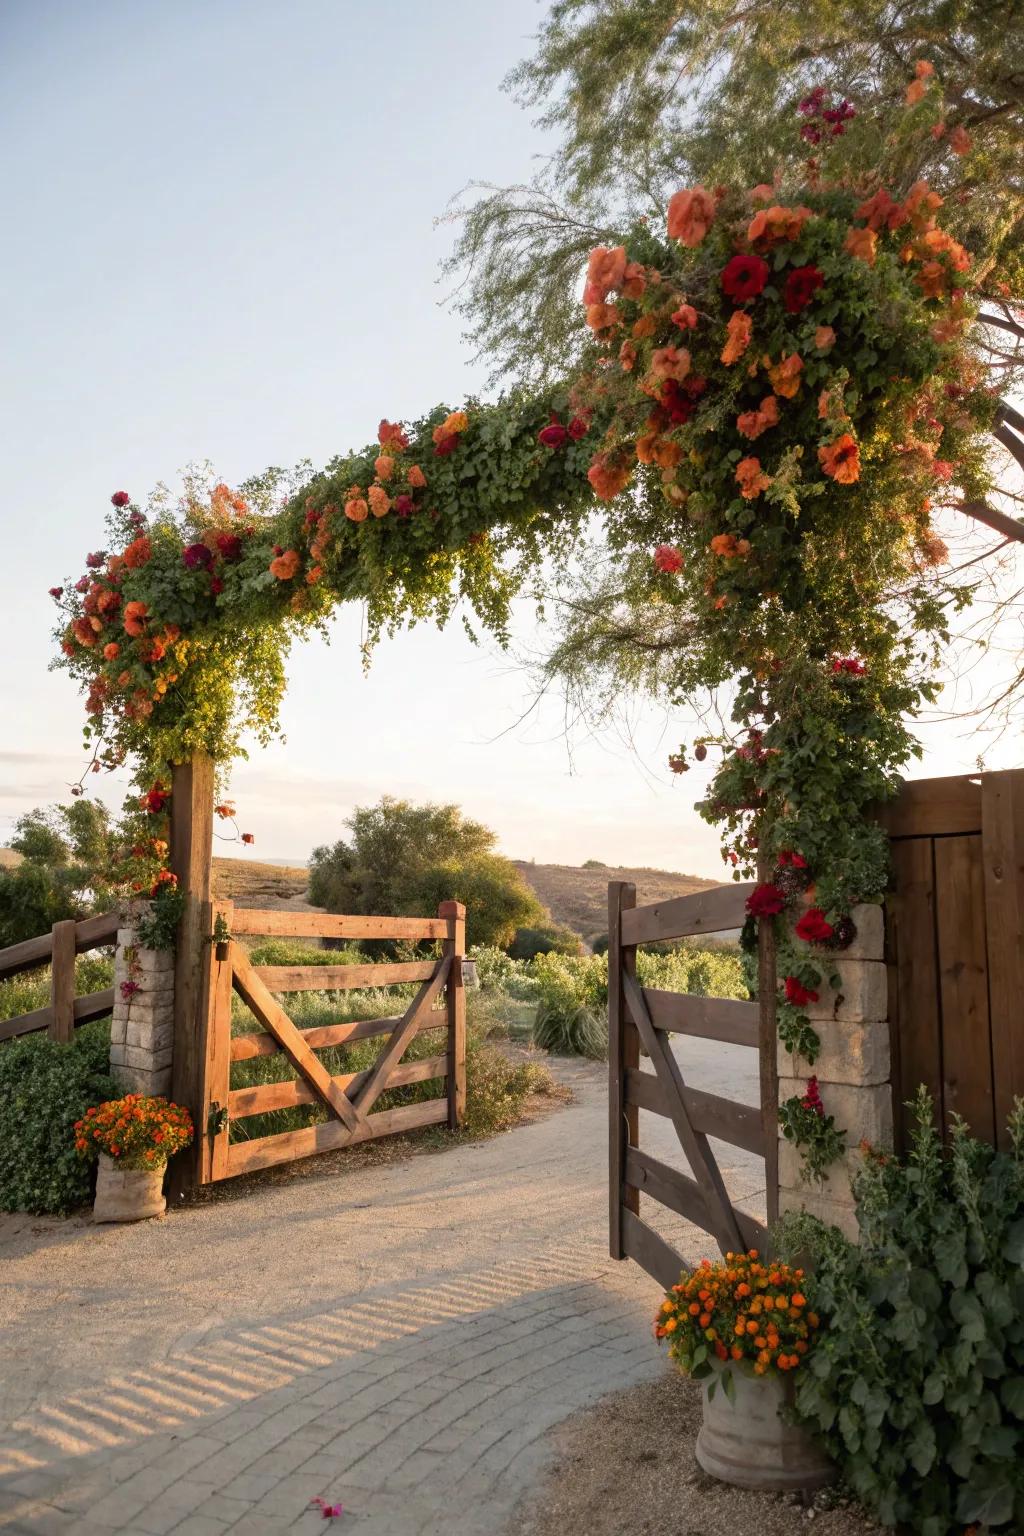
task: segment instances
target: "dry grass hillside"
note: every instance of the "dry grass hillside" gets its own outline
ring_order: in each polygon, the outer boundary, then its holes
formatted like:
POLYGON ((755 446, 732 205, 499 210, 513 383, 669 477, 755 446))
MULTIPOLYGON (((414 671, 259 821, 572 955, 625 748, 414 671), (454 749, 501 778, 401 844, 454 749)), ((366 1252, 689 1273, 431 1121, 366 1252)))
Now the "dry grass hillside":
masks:
MULTIPOLYGON (((717 883, 692 876, 654 869, 605 866, 593 868, 514 861, 556 922, 567 925, 587 941, 607 930, 607 885, 612 879, 635 883, 640 903, 657 902, 703 889, 717 883)), ((308 875, 306 868, 280 866, 237 858, 214 858, 214 897, 232 900, 245 907, 309 909, 304 899, 308 875)))

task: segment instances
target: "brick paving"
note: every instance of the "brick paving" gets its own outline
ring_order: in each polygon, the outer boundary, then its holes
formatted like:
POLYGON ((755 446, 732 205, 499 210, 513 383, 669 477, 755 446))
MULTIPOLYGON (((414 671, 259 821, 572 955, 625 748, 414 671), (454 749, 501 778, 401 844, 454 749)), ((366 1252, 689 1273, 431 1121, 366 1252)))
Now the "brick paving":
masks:
MULTIPOLYGON (((0 1530, 20 1536, 266 1536, 331 1529, 369 1536, 497 1536, 547 1463, 549 1430, 581 1405, 664 1369, 649 1334, 657 1287, 634 1266, 611 1262, 606 1251, 606 1103, 601 1069, 567 1063, 575 1104, 494 1141, 391 1165, 259 1189, 242 1199, 191 1208, 136 1229, 0 1217, 0 1530), (345 1517, 328 1527, 311 1499, 345 1503, 345 1517)), ((757 1209, 759 1163, 732 1152, 726 1180, 748 1208, 757 1209)), ((701 1234, 671 1219, 661 1225, 692 1258, 706 1250, 701 1234)), ((749 1096, 756 1086, 732 1074, 727 1087, 749 1096)), ((665 1127, 652 1147, 665 1156, 665 1127)))

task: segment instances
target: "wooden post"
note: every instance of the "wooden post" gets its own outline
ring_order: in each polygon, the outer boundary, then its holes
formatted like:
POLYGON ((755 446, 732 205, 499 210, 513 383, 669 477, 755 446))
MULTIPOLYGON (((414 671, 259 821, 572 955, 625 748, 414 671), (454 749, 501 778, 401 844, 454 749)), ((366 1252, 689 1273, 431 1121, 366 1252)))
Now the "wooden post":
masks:
MULTIPOLYGON (((778 1068, 776 941, 772 920, 761 919, 758 924, 758 972, 759 1050, 761 1114, 764 1140, 766 1189, 766 1221, 769 1228, 779 1219, 778 1068)), ((759 880, 770 879, 770 870, 762 866, 759 870, 759 880)))
POLYGON ((997 1146, 1009 1147, 1007 1121, 1015 1096, 1024 1095, 1024 1024, 1021 1019, 1024 994, 1024 769, 983 774, 982 780, 982 848, 988 959, 988 984, 994 1089, 995 1138, 997 1146))
POLYGON ((74 920, 56 922, 52 928, 51 973, 51 1017, 48 1032, 50 1038, 61 1043, 70 1043, 74 1035, 76 924, 74 920))
POLYGON ((466 1103, 466 1028, 465 991, 461 962, 465 955, 465 906, 457 901, 444 901, 438 906, 438 916, 448 922, 448 937, 443 943, 443 953, 451 958, 451 968, 446 991, 448 1024, 447 1061, 448 1083, 448 1124, 450 1129, 457 1129, 464 1119, 466 1103))
POLYGON ((636 1215, 639 1209, 639 1192, 624 1185, 627 1147, 638 1145, 638 1108, 625 1104, 625 1074, 627 1069, 639 1067, 640 1045, 637 1027, 627 1016, 622 979, 623 974, 636 975, 636 945, 623 946, 621 939, 621 913, 636 906, 636 889, 634 883, 610 882, 608 890, 608 933, 609 1117, 610 1255, 616 1259, 625 1259, 622 1213, 624 1208, 636 1215))
MULTIPOLYGON (((217 946, 211 942, 204 945, 202 994, 205 1004, 205 1018, 202 1032, 205 1051, 205 1063, 202 1077, 199 1116, 196 1123, 197 1140, 202 1142, 197 1176, 201 1185, 226 1176, 229 1135, 227 1108, 230 1088, 231 1044, 231 1014, 233 967, 232 958, 233 946, 229 941, 225 960, 217 959, 217 946)), ((206 903, 203 910, 203 930, 212 934, 218 916, 222 916, 230 931, 234 903, 229 901, 217 904, 206 903)))
POLYGON ((173 1161, 171 1191, 177 1195, 193 1187, 200 1176, 206 1127, 201 1123, 208 1009, 203 991, 209 933, 204 925, 211 896, 214 777, 213 760, 207 755, 196 755, 191 762, 173 767, 170 825, 170 864, 185 899, 176 948, 172 1077, 172 1100, 190 1109, 196 1132, 192 1147, 173 1161))

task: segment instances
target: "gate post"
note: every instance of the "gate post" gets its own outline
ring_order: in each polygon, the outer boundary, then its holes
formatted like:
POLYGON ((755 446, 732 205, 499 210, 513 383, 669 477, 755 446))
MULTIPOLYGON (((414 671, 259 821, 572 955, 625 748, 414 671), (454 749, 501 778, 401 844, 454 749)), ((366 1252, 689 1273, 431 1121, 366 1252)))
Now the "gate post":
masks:
POLYGON ((626 1258, 622 1235, 622 1212, 624 1207, 636 1215, 639 1210, 639 1192, 625 1185, 626 1148, 638 1144, 638 1109, 625 1103, 625 1075, 627 1068, 639 1068, 640 1056, 639 1034, 635 1024, 627 1019, 622 980, 623 971, 635 976, 636 964, 636 945, 623 946, 621 940, 621 913, 636 906, 636 886, 627 882, 610 882, 608 889, 608 1015, 610 1198, 610 1219, 609 1240, 611 1257, 620 1260, 626 1258))
POLYGON ((461 962, 465 955, 465 905, 456 901, 443 901, 438 908, 438 916, 448 922, 448 937, 443 943, 443 953, 450 958, 451 966, 446 987, 446 1001, 448 1025, 447 1051, 448 1123, 450 1130, 458 1129, 464 1119, 466 1103, 466 1030, 465 989, 461 962))
POLYGON ((208 1010, 202 990, 209 934, 204 931, 204 910, 211 900, 214 779, 214 762, 207 754, 197 754, 189 763, 173 765, 170 822, 170 864, 185 902, 176 940, 172 1089, 173 1101, 188 1108, 196 1127, 193 1146, 176 1158, 172 1169, 171 1191, 178 1195, 192 1188, 199 1178, 206 1127, 200 1124, 203 1072, 206 1055, 206 1027, 208 1010))
MULTIPOLYGON (((766 1224, 769 1230, 779 1217, 779 1142, 778 1119, 779 1094, 777 1018, 777 993, 776 940, 773 922, 761 920, 758 924, 758 949, 759 1069, 761 1113, 763 1130, 766 1185, 766 1224)), ((763 866, 758 871, 758 880, 768 880, 771 876, 763 866)))

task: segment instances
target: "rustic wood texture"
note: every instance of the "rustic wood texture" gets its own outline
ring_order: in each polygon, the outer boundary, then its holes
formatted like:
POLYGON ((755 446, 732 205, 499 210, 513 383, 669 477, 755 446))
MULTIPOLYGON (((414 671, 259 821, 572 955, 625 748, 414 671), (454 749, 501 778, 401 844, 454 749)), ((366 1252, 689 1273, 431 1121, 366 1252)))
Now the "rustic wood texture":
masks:
MULTIPOLYGON (((694 1128, 730 1145, 739 1146, 758 1156, 764 1156, 764 1132, 760 1108, 744 1105, 687 1085, 683 1089, 684 1104, 694 1128)), ((671 1118, 671 1099, 657 1075, 637 1069, 628 1069, 625 1075, 625 1095, 627 1103, 663 1117, 671 1118)))
POLYGON ((994 1118, 998 1145, 1009 1146, 1007 1119, 1016 1096, 1024 1096, 1024 770, 985 774, 982 785, 983 815, 982 847, 987 937, 990 1017, 994 1086, 994 1118))
POLYGON ((424 982, 402 1020, 393 1033, 368 1075, 354 1096, 354 1101, 359 1117, 364 1119, 388 1084, 391 1072, 400 1060, 406 1048, 419 1029, 422 1016, 429 1010, 433 1001, 447 982, 454 962, 449 956, 443 956, 433 975, 424 982))
MULTIPOLYGON (((626 1157, 626 1181, 632 1187, 705 1230, 709 1230, 710 1219, 707 1202, 699 1184, 691 1177, 636 1148, 629 1148, 626 1157)), ((766 1226, 748 1214, 736 1209, 735 1216, 745 1248, 756 1247, 764 1253, 767 1239, 766 1226)))
POLYGON ((233 932, 237 935, 286 936, 360 940, 369 939, 441 940, 448 936, 448 922, 439 918, 416 918, 326 914, 272 910, 237 908, 235 915, 233 932))
MULTIPOLYGON (((110 1015, 113 1010, 115 994, 112 987, 74 999, 74 1022, 76 1026, 110 1015)), ((48 1005, 40 1009, 0 1022, 0 1042, 25 1034, 49 1029, 52 1017, 52 1008, 48 1005)))
POLYGON ((436 961, 353 964, 340 966, 320 965, 298 966, 254 966, 254 971, 269 992, 277 993, 344 990, 421 982, 430 978, 434 973, 436 961))
POLYGON ((893 1109, 901 1141, 907 1118, 905 1106, 923 1082, 939 1107, 942 1094, 942 1042, 935 906, 934 851, 931 838, 913 838, 893 843, 891 851, 893 889, 887 901, 887 923, 899 1024, 898 1077, 893 1078, 893 1109))
MULTIPOLYGON (((357 1040, 372 1038, 391 1033, 403 1021, 400 1015, 385 1018, 342 1023, 312 1028, 300 1031, 305 1042, 313 1049, 320 1049, 326 1046, 341 1045, 357 1040)), ((281 1047, 273 1036, 261 1032, 234 1036, 231 1041, 231 1061, 239 1061, 258 1056, 270 1056, 281 1052, 281 1047)), ((419 1032, 437 1028, 447 1028, 447 1017, 443 1010, 436 1009, 419 1023, 419 1032)))
POLYGON ((638 1143, 639 1116, 636 1106, 627 1104, 625 1089, 625 1074, 639 1065, 639 1036, 625 1009, 622 977, 627 972, 635 976, 635 946, 624 946, 621 937, 622 917, 635 907, 635 886, 626 882, 610 882, 608 889, 608 914, 609 1140, 610 1252, 612 1257, 620 1260, 626 1257, 623 1239, 623 1211, 639 1213, 638 1193, 624 1184, 627 1148, 638 1143))
POLYGON ((446 1009, 448 1024, 448 1066, 449 1128, 455 1130, 463 1123, 466 1105, 466 1004, 462 965, 466 947, 464 905, 456 901, 444 901, 438 907, 438 918, 446 922, 448 932, 442 951, 450 963, 446 992, 446 1009))
MULTIPOLYGON (((188 763, 175 765, 172 771, 172 793, 170 805, 170 864, 184 897, 184 909, 178 931, 175 961, 174 1013, 171 1098, 188 1109, 197 1124, 201 1119, 207 1042, 208 1010, 202 984, 208 934, 203 927, 205 910, 211 900, 214 775, 212 758, 199 754, 188 763)), ((191 1147, 177 1156, 171 1164, 170 1185, 172 1196, 186 1192, 196 1184, 200 1176, 203 1154, 202 1126, 191 1147)))
POLYGON ((654 1027, 658 1030, 757 1048, 759 1043, 759 1011, 757 1003, 739 1000, 712 998, 644 987, 643 994, 654 1027))
MULTIPOLYGON (((229 1139, 228 1119, 220 1112, 229 1108, 231 1055, 231 1016, 233 985, 233 968, 229 944, 225 958, 218 959, 218 945, 207 941, 204 961, 203 984, 208 1016, 205 1032, 206 1056, 199 1122, 196 1129, 202 1143, 199 1176, 204 1185, 225 1176, 229 1139)), ((205 931, 211 936, 220 917, 230 932, 233 915, 233 903, 206 903, 203 920, 205 931)))
MULTIPOLYGON (((49 964, 52 951, 52 931, 0 950, 0 980, 49 964)), ((118 926, 118 913, 111 912, 75 922, 75 953, 79 954, 115 942, 118 926)))
POLYGON ((428 1126, 446 1124, 448 1116, 447 1097, 368 1115, 353 1132, 336 1119, 312 1127, 230 1145, 228 1153, 226 1177, 232 1177, 284 1162, 390 1135, 403 1134, 428 1126))
POLYGON ((977 833, 982 829, 982 792, 978 776, 961 775, 934 779, 905 782, 897 798, 874 807, 874 816, 894 839, 977 833))
POLYGON ((74 1033, 76 924, 73 919, 53 924, 51 956, 51 1020, 48 1028, 49 1038, 62 1043, 70 1043, 74 1033))
POLYGON ((995 1135, 986 943, 986 917, 980 835, 941 837, 934 841, 935 882, 941 1022, 942 1098, 943 1124, 954 1113, 961 1114, 977 1137, 993 1144, 995 1135))
MULTIPOLYGON (((774 922, 761 920, 758 924, 758 988, 760 1113, 765 1168, 766 1217, 769 1230, 778 1221, 779 1213, 778 1077, 777 989, 778 985, 776 958, 777 945, 774 922)), ((770 880, 771 866, 763 860, 759 866, 759 879, 764 881, 770 880)))
POLYGON ((732 885, 716 887, 661 903, 622 911, 622 943, 629 945, 640 945, 690 936, 711 934, 742 927, 746 918, 745 901, 754 887, 749 883, 737 883, 732 885))
MULTIPOLYGON (((319 1097, 306 1081, 285 1080, 280 1082, 230 1090, 227 1101, 231 1120, 317 1102, 319 1097)), ((387 1084, 388 1089, 413 1083, 446 1078, 448 1069, 447 1053, 398 1064, 391 1072, 387 1084)), ((369 1077, 369 1068, 359 1072, 335 1075, 333 1081, 349 1098, 369 1077)))
POLYGON ((624 1257, 633 1259, 667 1291, 679 1282, 689 1270, 674 1249, 652 1228, 645 1223, 630 1209, 623 1209, 622 1220, 624 1257))

